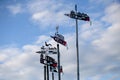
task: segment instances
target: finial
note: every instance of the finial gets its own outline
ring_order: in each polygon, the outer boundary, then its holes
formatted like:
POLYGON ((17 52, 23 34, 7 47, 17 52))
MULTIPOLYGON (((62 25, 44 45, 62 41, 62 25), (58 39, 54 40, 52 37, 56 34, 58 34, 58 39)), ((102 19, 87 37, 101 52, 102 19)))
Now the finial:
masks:
POLYGON ((59 26, 56 26, 56 33, 58 33, 59 26))

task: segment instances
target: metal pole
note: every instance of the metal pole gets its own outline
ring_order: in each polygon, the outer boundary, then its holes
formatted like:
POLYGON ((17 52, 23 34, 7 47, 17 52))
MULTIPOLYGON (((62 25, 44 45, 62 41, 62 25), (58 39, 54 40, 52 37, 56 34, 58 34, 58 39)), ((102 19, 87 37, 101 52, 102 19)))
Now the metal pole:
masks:
MULTIPOLYGON (((76 17, 76 45, 77 57, 77 80, 79 80, 79 46, 78 43, 79 45, 78 40, 78 19, 76 17)), ((77 5, 75 5, 75 10, 77 15, 77 5)))
POLYGON ((49 80, 49 66, 47 64, 47 80, 49 80))
MULTIPOLYGON (((46 67, 46 71, 47 73, 46 72, 47 76, 47 80, 49 80, 49 70, 48 61, 45 63, 47 63, 46 67)), ((45 55, 47 56, 47 54, 45 55)), ((47 61, 47 57, 46 58, 47 61)))
POLYGON ((46 65, 44 65, 44 80, 46 80, 46 65))
POLYGON ((60 55, 59 48, 59 44, 57 42, 57 47, 58 59, 58 80, 61 80, 60 69, 60 55))
POLYGON ((52 80, 54 80, 54 72, 52 72, 52 80))
POLYGON ((47 74, 47 80, 49 80, 49 68, 48 63, 47 61, 47 66, 46 70, 47 74))

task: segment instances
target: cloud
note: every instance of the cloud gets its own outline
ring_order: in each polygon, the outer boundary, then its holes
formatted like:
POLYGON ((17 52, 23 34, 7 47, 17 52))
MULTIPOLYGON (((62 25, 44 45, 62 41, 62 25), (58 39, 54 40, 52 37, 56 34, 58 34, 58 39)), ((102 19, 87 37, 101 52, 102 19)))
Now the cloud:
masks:
POLYGON ((1 54, 0 57, 0 62, 2 62, 8 57, 4 54, 1 54))
POLYGON ((109 22, 113 25, 109 27, 108 27, 106 31, 101 35, 101 39, 97 40, 94 41, 95 44, 100 47, 108 50, 109 51, 111 49, 113 49, 113 53, 115 51, 118 51, 117 54, 119 51, 118 47, 119 49, 119 45, 118 45, 120 42, 119 43, 120 39, 120 36, 119 38, 120 31, 119 33, 120 26, 119 28, 120 22, 119 24, 120 19, 118 15, 119 15, 120 11, 119 10, 120 5, 118 4, 114 4, 112 5, 106 9, 106 13, 107 13, 105 17, 102 18, 107 22, 109 22), (109 16, 111 17, 108 17, 109 16), (103 45, 104 44, 106 45, 103 45))
MULTIPOLYGON (((26 5, 29 7, 27 7, 29 11, 31 14, 31 18, 33 22, 36 22, 34 23, 45 27, 46 26, 52 26, 50 27, 55 26, 61 24, 65 25, 66 22, 67 24, 67 18, 63 15, 67 12, 69 12, 70 6, 69 6, 64 3, 60 1, 56 1, 52 0, 54 1, 47 0, 43 1, 45 0, 38 1, 40 0, 35 0, 37 1, 31 1, 26 5)), ((69 5, 71 5, 70 3, 69 5)))
POLYGON ((40 78, 39 79, 38 74, 41 74, 41 79, 43 75, 38 71, 40 70, 41 72, 42 67, 39 64, 39 57, 40 56, 36 55, 35 51, 40 47, 33 45, 27 45, 23 46, 23 49, 12 48, 8 47, 10 48, 4 48, 1 50, 0 51, 1 55, 0 53, 0 56, 4 54, 4 55, 8 57, 4 60, 2 60, 2 64, 0 64, 0 79, 6 80, 10 79, 11 80, 17 80, 15 79, 22 80, 32 80, 34 79, 39 80, 40 78), (37 70, 39 66, 40 67, 41 67, 39 70, 37 70))
POLYGON ((23 9, 21 4, 17 4, 15 5, 11 5, 7 6, 7 9, 14 15, 18 14, 23 12, 23 9))
POLYGON ((104 49, 110 51, 108 50, 113 49, 112 53, 113 52, 116 51, 114 52, 118 51, 117 54, 119 51, 118 47, 119 49, 119 45, 118 45, 120 42, 119 43, 120 39, 119 34, 120 32, 119 31, 120 27, 119 26, 120 24, 116 24, 108 28, 106 32, 103 34, 101 39, 97 40, 94 41, 94 43, 102 49, 104 49), (104 44, 104 45, 103 46, 103 44, 104 44))
POLYGON ((112 75, 108 77, 112 77, 111 76, 113 77, 119 74, 120 73, 118 69, 120 65, 119 64, 119 58, 120 54, 119 56, 120 50, 119 51, 120 44, 119 46, 120 42, 120 38, 119 34, 120 34, 119 30, 120 28, 119 23, 120 19, 119 17, 117 18, 116 16, 119 16, 118 13, 120 14, 119 9, 119 4, 113 4, 109 6, 108 6, 105 11, 105 16, 101 19, 105 19, 103 20, 106 21, 106 22, 111 24, 111 26, 109 26, 105 29, 104 29, 103 33, 98 34, 100 35, 99 38, 96 39, 92 41, 92 46, 93 44, 92 48, 94 52, 92 54, 90 51, 90 54, 85 56, 82 58, 85 63, 82 65, 81 63, 83 70, 83 74, 85 74, 84 77, 85 75, 87 76, 94 77, 96 76, 103 75, 99 78, 102 79, 102 77, 106 75, 106 77, 109 73, 110 74, 112 75))
POLYGON ((44 41, 49 41, 50 37, 49 37, 45 35, 40 35, 42 36, 39 36, 38 40, 34 43, 39 44, 46 42, 44 41))
POLYGON ((109 7, 105 10, 105 13, 108 14, 104 17, 103 18, 104 21, 112 23, 119 23, 120 19, 120 16, 118 16, 120 12, 120 7, 119 3, 115 3, 109 7))

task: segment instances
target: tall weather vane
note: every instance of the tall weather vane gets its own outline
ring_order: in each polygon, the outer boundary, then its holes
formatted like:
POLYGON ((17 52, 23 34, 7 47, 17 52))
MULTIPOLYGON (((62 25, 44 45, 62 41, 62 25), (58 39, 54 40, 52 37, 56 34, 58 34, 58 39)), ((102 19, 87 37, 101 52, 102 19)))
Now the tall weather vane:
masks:
POLYGON ((90 18, 87 14, 83 13, 77 11, 77 5, 75 5, 75 12, 73 9, 69 14, 65 14, 65 16, 67 16, 71 18, 76 20, 76 45, 77 57, 76 55, 77 59, 77 80, 80 80, 79 75, 80 75, 79 70, 79 46, 78 43, 79 45, 78 40, 79 42, 78 37, 78 20, 87 21, 89 21, 90 22, 90 26, 91 24, 90 18))

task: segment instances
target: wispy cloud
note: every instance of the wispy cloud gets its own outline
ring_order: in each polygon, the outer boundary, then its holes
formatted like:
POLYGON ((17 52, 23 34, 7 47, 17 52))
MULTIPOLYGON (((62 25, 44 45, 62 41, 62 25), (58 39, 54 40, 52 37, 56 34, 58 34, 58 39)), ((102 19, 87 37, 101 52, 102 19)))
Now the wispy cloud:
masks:
POLYGON ((7 6, 7 7, 11 13, 15 15, 23 12, 23 8, 22 8, 21 4, 17 4, 15 5, 11 5, 7 6))
MULTIPOLYGON (((101 77, 107 75, 111 74, 112 75, 108 77, 110 78, 112 76, 118 75, 120 73, 118 69, 120 65, 119 64, 119 58, 120 54, 119 56, 120 51, 119 48, 120 46, 118 44, 120 43, 120 39, 119 34, 120 34, 119 29, 120 29, 118 21, 120 21, 120 19, 116 18, 116 16, 119 16, 118 13, 120 14, 119 9, 119 4, 113 4, 109 6, 108 6, 105 11, 106 12, 104 17, 105 21, 111 23, 111 26, 108 26, 108 28, 102 30, 104 30, 103 32, 98 35, 100 35, 99 38, 96 39, 92 41, 93 45, 94 46, 88 46, 93 48, 91 50, 93 49, 93 53, 91 53, 91 52, 84 57, 81 58, 85 61, 82 68, 83 68, 83 73, 92 77, 94 77, 100 75, 102 76, 97 80, 99 80, 103 78, 101 77), (116 15, 114 16, 111 15, 116 15)), ((86 53, 85 51, 84 55, 86 53)))
POLYGON ((37 1, 32 1, 27 4, 28 6, 28 8, 31 14, 31 18, 33 21, 34 22, 37 24, 41 25, 42 26, 53 26, 54 25, 55 26, 59 24, 64 24, 65 25, 67 18, 63 15, 68 11, 69 13, 68 9, 70 9, 70 5, 72 4, 67 5, 63 3, 60 1, 56 1, 52 0, 54 1, 47 0, 43 1, 45 0, 38 1, 40 0, 35 0, 37 1))
MULTIPOLYGON (((5 55, 7 56, 6 60, 2 61, 2 64, 0 64, 0 79, 9 80, 7 79, 17 80, 15 79, 22 80, 20 79, 25 80, 31 80, 36 78, 40 79, 36 76, 38 76, 36 73, 40 74, 36 68, 34 67, 40 67, 39 64, 39 57, 40 56, 36 55, 35 51, 38 50, 37 46, 31 45, 27 45, 23 46, 23 49, 20 49, 20 50, 16 48, 7 48, 0 50, 0 54, 1 52, 0 56, 4 54, 5 55), (31 77, 29 76, 30 74, 31 76, 31 77), (32 61, 32 65, 31 63, 32 61)), ((42 75, 41 76, 42 78, 42 75)))

